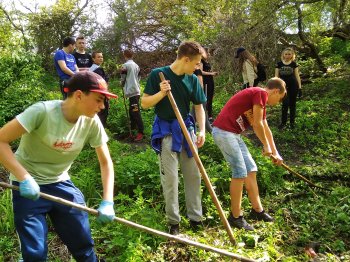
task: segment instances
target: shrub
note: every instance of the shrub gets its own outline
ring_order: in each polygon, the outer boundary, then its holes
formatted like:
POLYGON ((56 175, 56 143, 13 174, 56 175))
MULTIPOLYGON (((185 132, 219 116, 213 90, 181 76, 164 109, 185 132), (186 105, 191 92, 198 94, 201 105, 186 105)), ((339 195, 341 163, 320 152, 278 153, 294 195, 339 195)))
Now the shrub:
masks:
POLYGON ((49 96, 44 87, 41 81, 43 76, 43 71, 40 65, 40 59, 34 54, 25 52, 20 50, 18 51, 14 51, 11 55, 7 54, 1 54, 0 61, 0 71, 2 72, 0 80, 0 94, 2 98, 0 102, 0 126, 3 126, 8 121, 12 119, 30 105, 41 100, 46 100, 49 96))

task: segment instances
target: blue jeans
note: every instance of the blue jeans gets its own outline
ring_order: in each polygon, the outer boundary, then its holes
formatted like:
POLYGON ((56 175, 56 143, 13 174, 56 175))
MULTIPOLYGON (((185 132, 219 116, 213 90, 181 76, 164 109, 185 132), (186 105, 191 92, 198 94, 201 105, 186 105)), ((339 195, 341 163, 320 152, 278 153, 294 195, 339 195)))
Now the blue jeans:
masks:
POLYGON ((212 133, 215 144, 218 146, 227 162, 229 162, 232 173, 233 178, 246 178, 248 173, 257 171, 257 167, 251 155, 242 138, 240 134, 236 134, 231 132, 225 131, 214 126, 212 133))
MULTIPOLYGON (((13 190, 13 203, 15 226, 20 239, 22 256, 24 262, 41 261, 46 261, 48 249, 47 244, 47 238, 48 228, 46 220, 46 214, 50 217, 56 232, 73 256, 76 261, 80 262, 97 262, 95 253, 93 249, 94 243, 91 237, 88 215, 86 212, 41 198, 36 201, 21 197, 18 191, 13 190)), ((44 185, 40 185, 40 191, 78 204, 85 205, 84 197, 79 189, 75 187, 69 179, 68 181, 44 185)), ((13 181, 14 186, 19 184, 13 181)))

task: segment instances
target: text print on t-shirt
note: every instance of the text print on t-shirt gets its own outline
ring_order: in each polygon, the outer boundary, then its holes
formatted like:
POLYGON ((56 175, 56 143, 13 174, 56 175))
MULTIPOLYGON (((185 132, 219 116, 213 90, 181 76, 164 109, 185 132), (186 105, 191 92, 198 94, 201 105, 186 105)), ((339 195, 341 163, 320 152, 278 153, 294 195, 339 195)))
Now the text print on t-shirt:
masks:
MULTIPOLYGON (((252 126, 253 122, 253 111, 254 110, 250 109, 248 110, 243 113, 249 124, 252 126)), ((236 120, 236 122, 237 122, 239 126, 242 131, 245 131, 244 119, 241 114, 236 120)))
POLYGON ((73 145, 74 143, 72 142, 56 141, 53 145, 54 148, 61 148, 65 150, 70 149, 73 145))

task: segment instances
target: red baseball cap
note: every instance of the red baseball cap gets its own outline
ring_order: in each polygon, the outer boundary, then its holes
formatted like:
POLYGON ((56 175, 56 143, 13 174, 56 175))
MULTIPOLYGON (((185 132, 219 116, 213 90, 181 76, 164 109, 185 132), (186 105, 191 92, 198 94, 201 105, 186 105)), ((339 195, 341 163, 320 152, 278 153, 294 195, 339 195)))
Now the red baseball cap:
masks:
POLYGON ((69 80, 65 82, 63 91, 66 93, 77 91, 77 90, 94 92, 102 94, 109 98, 118 98, 118 96, 108 91, 108 85, 104 79, 99 75, 93 72, 89 71, 81 71, 83 72, 78 72, 72 76, 69 80))

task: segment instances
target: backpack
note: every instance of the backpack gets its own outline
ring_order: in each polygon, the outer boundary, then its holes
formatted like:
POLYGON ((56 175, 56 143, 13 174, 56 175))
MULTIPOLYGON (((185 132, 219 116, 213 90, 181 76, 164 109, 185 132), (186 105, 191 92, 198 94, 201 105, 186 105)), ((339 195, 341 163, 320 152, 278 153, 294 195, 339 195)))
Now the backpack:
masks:
POLYGON ((258 63, 257 66, 257 73, 256 71, 257 77, 257 81, 260 82, 265 81, 267 77, 266 76, 266 71, 265 67, 262 63, 258 63))

